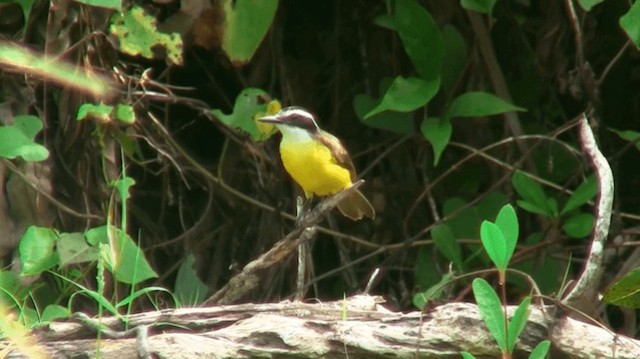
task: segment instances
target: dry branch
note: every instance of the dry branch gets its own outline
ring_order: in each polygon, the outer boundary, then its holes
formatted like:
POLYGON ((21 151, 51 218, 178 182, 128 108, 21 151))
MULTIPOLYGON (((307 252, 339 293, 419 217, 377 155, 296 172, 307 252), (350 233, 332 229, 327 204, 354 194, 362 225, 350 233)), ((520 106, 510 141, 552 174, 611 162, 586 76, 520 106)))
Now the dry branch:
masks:
MULTIPOLYGON (((389 311, 380 305, 380 297, 356 296, 343 301, 320 303, 285 302, 266 304, 246 304, 204 308, 166 310, 132 315, 128 318, 130 328, 145 328, 141 331, 128 330, 128 337, 115 339, 108 338, 126 329, 118 318, 103 318, 101 323, 109 328, 98 343, 95 331, 85 324, 76 322, 54 323, 37 333, 41 344, 53 358, 96 357, 98 348, 103 358, 133 358, 148 355, 159 358, 240 358, 285 356, 289 358, 413 358, 418 350, 420 358, 459 358, 462 350, 470 351, 478 357, 499 357, 496 345, 481 320, 477 307, 469 303, 451 303, 442 305, 426 312, 420 329, 420 312, 401 313, 389 311)), ((550 357, 577 358, 599 358, 614 357, 619 359, 640 357, 640 342, 626 337, 619 337, 607 330, 566 317, 555 320, 545 316, 541 310, 533 307, 530 319, 517 346, 516 358, 528 352, 543 339, 551 340, 554 352, 550 357)), ((11 358, 25 357, 12 352, 11 358)))

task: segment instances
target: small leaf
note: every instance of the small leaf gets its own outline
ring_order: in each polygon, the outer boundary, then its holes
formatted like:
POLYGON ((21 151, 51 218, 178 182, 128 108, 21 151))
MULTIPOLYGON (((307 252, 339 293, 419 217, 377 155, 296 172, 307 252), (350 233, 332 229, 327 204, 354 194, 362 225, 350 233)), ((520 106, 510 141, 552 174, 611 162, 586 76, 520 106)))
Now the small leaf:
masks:
POLYGON ((482 92, 468 92, 459 96, 453 100, 447 111, 447 116, 451 118, 456 117, 470 117, 487 116, 499 114, 507 112, 522 111, 526 111, 525 109, 511 104, 504 100, 490 93, 482 92))
POLYGON ((595 175, 590 175, 572 194, 568 200, 561 212, 561 215, 569 212, 581 206, 589 201, 595 197, 598 191, 598 184, 595 175))
POLYGON ((387 110, 402 112, 409 112, 417 109, 427 104, 435 95, 439 89, 439 79, 427 82, 419 78, 413 77, 405 78, 399 75, 394 81, 375 107, 364 116, 365 120, 372 116, 387 110))
POLYGON ((461 6, 466 9, 481 13, 490 15, 497 0, 461 0, 461 6))
POLYGON ((585 213, 581 213, 571 217, 564 222, 562 228, 565 233, 570 237, 575 238, 583 238, 589 235, 593 229, 594 223, 594 218, 592 214, 585 213))
POLYGON ((359 94, 354 97, 353 105, 355 113, 362 123, 368 126, 394 132, 400 134, 407 134, 414 133, 415 131, 411 113, 387 111, 371 116, 365 120, 365 115, 376 106, 377 101, 373 99, 367 94, 359 94))
POLYGON ((19 249, 20 259, 22 262, 22 268, 21 275, 27 276, 39 274, 53 267, 59 263, 58 255, 55 251, 55 246, 58 235, 55 230, 49 228, 30 226, 20 240, 19 249))
POLYGON ((151 59, 155 58, 159 52, 155 51, 158 47, 165 50, 167 60, 172 63, 180 65, 183 61, 182 54, 182 49, 183 45, 181 36, 177 33, 166 34, 158 31, 156 18, 145 13, 144 9, 138 6, 134 6, 124 13, 118 12, 113 15, 111 19, 111 24, 109 28, 109 33, 117 39, 119 43, 119 51, 134 56, 140 56, 151 59))
POLYGON ((430 231, 435 244, 439 251, 450 261, 451 261, 458 270, 462 271, 462 262, 463 264, 461 249, 459 244, 456 240, 452 231, 448 225, 444 224, 438 224, 430 231))
POLYGON ((131 125, 135 123, 136 117, 135 112, 132 106, 128 105, 118 104, 115 110, 115 118, 124 124, 131 125))
POLYGON ((475 299, 482 317, 490 332, 495 339, 502 352, 506 352, 507 348, 505 328, 505 320, 500 301, 497 295, 491 286, 482 278, 477 278, 473 280, 472 286, 475 299))
POLYGON ((481 241, 489 257, 500 272, 504 272, 507 267, 509 259, 508 255, 506 242, 503 234, 499 227, 495 224, 485 220, 481 225, 481 241))
POLYGON ((506 246, 505 250, 506 259, 509 263, 517 244, 519 232, 518 220, 514 208, 508 204, 501 209, 496 218, 495 223, 500 229, 504 236, 506 246))
POLYGON ((122 0, 74 0, 78 2, 89 6, 105 8, 115 10, 119 12, 123 11, 122 10, 122 0))
POLYGON ((423 80, 430 82, 439 81, 439 76, 442 63, 444 48, 442 36, 436 23, 428 11, 415 0, 395 0, 395 22, 398 34, 403 44, 405 50, 417 72, 423 80))
POLYGON ((636 149, 640 150, 640 132, 639 132, 628 130, 619 131, 611 128, 609 128, 610 131, 615 133, 621 138, 627 141, 632 142, 633 142, 636 148, 636 149))
POLYGON ((0 126, 0 158, 4 158, 13 159, 17 157, 22 157, 25 161, 32 162, 42 161, 48 158, 49 154, 48 150, 43 146, 33 141, 35 136, 39 133, 43 126, 41 120, 35 116, 27 115, 14 117, 14 125, 0 126))
POLYGON ((509 353, 513 353, 514 348, 518 338, 524 329, 529 317, 530 313, 529 308, 531 301, 531 297, 527 295, 521 302, 517 308, 508 326, 508 343, 507 348, 509 353))
POLYGON ((101 123, 106 123, 110 122, 111 118, 111 114, 113 110, 113 106, 107 105, 102 103, 97 105, 89 103, 85 103, 80 106, 77 113, 76 120, 85 120, 91 118, 101 123))
POLYGON ((440 157, 450 140, 452 132, 452 127, 449 119, 445 118, 429 117, 422 122, 421 127, 421 131, 424 137, 429 140, 433 148, 434 154, 434 167, 438 164, 440 157))
POLYGON ((536 346, 529 356, 529 359, 544 359, 546 356, 549 350, 551 342, 548 340, 543 340, 536 346))
POLYGON ((415 294, 412 299, 412 303, 418 308, 422 310, 426 304, 430 301, 440 299, 442 298, 444 293, 444 289, 454 278, 453 273, 445 273, 442 277, 438 283, 421 292, 415 294))
POLYGON ((268 94, 263 90, 255 88, 244 88, 236 98, 232 114, 227 115, 219 109, 212 109, 211 113, 218 118, 221 122, 230 127, 237 130, 241 130, 251 135, 254 140, 259 141, 263 141, 269 138, 270 134, 266 134, 259 130, 255 119, 256 115, 267 111, 268 104, 266 103, 269 98, 268 94))
POLYGON ((182 264, 179 269, 177 274, 174 294, 181 308, 182 307, 195 307, 202 303, 206 298, 208 292, 208 288, 197 275, 194 269, 195 259, 191 253, 182 264))
MULTIPOLYGON (((529 203, 537 209, 543 211, 543 215, 550 217, 553 217, 553 210, 548 207, 549 203, 544 192, 539 184, 520 171, 516 171, 512 178, 512 183, 517 192, 525 201, 529 203)), ((523 207, 524 209, 528 210, 533 209, 523 207)))
POLYGON ((541 208, 534 204, 527 201, 521 200, 515 200, 518 205, 518 206, 527 211, 533 213, 542 215, 546 217, 549 217, 549 210, 546 208, 541 208))
POLYGON ((51 322, 57 319, 65 319, 70 318, 71 314, 68 308, 55 304, 51 304, 46 306, 41 316, 40 322, 43 323, 51 322))
POLYGON ((461 351, 462 358, 465 359, 475 359, 475 358, 471 353, 464 351, 462 353, 461 351))
POLYGON ((640 47, 640 21, 637 20, 640 19, 640 1, 635 1, 631 6, 628 12, 623 15, 619 20, 620 25, 626 33, 630 40, 634 43, 637 48, 640 47))
POLYGON ((640 267, 634 269, 616 282, 607 290, 603 298, 605 302, 616 305, 633 309, 640 308, 640 267))

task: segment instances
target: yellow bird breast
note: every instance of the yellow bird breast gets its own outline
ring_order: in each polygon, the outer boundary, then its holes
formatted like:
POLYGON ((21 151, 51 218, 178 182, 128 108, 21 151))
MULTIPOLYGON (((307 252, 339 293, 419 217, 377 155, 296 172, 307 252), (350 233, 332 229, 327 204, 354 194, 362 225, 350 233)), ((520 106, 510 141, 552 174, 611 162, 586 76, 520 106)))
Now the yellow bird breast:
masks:
POLYGON ((349 171, 343 167, 337 164, 329 148, 314 140, 304 141, 287 141, 285 136, 280 146, 280 152, 284 167, 291 176, 303 189, 307 198, 311 198, 313 194, 320 196, 325 196, 334 194, 352 185, 351 175, 349 171))

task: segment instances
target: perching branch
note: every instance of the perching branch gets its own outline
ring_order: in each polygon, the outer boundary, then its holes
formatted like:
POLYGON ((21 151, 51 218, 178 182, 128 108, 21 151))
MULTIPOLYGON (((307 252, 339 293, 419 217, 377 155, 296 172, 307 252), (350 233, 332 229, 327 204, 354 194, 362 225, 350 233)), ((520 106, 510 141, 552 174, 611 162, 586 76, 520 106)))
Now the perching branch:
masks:
POLYGON ((583 113, 579 125, 579 135, 583 152, 592 164, 598 181, 599 191, 599 195, 596 202, 595 219, 595 225, 592 233, 591 246, 584 270, 578 279, 575 285, 563 300, 563 304, 574 305, 580 297, 594 298, 603 270, 602 266, 604 243, 609 232, 614 194, 614 184, 612 172, 608 162, 599 149, 585 114, 583 113))
POLYGON ((257 287, 260 282, 261 274, 267 269, 272 267, 277 264, 282 262, 297 250, 298 246, 313 238, 316 230, 315 225, 319 223, 329 211, 336 207, 338 203, 364 183, 364 180, 359 180, 350 187, 334 195, 323 200, 312 210, 303 214, 303 215, 297 223, 300 224, 291 232, 278 242, 268 251, 255 260, 249 263, 223 287, 206 300, 202 305, 207 306, 215 304, 231 304, 236 302, 248 294, 257 287))

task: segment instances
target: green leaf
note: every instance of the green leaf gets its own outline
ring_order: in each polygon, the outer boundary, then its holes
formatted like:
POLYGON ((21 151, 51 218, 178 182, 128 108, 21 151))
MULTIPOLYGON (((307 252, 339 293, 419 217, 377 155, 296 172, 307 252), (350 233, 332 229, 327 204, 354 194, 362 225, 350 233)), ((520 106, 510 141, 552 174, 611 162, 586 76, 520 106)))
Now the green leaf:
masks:
POLYGON ((208 288, 200 279, 197 275, 194 269, 194 265, 195 261, 194 257, 191 253, 182 264, 179 269, 176 279, 175 290, 175 297, 181 307, 196 307, 204 301, 208 292, 208 288))
POLYGON ((481 225, 481 229, 480 233, 481 237, 481 241, 489 257, 497 267, 499 271, 504 272, 508 266, 509 258, 507 251, 508 250, 504 236, 499 227, 495 224, 485 220, 481 225))
POLYGON ((466 9, 469 10, 485 14, 491 15, 494 6, 497 0, 461 0, 461 6, 466 9))
POLYGON ((115 118, 124 124, 131 125, 135 123, 136 117, 135 112, 132 106, 128 105, 118 104, 115 110, 115 118))
POLYGON ((34 142, 34 137, 39 133, 42 128, 42 123, 38 117, 27 115, 14 117, 14 125, 0 126, 0 157, 11 159, 18 157, 22 157, 25 161, 32 162, 42 161, 48 158, 49 154, 48 150, 43 146, 34 142))
POLYGON ((104 104, 99 104, 95 105, 90 103, 83 103, 78 110, 76 118, 78 121, 87 119, 92 118, 102 123, 107 123, 111 121, 111 114, 113 110, 113 106, 108 105, 104 104))
POLYGON ((251 135, 254 140, 258 141, 262 141, 270 137, 259 130, 256 121, 256 115, 259 113, 264 113, 267 109, 266 101, 269 97, 265 91, 255 88, 244 88, 236 98, 232 114, 226 115, 219 109, 212 109, 211 112, 215 116, 224 124, 234 129, 241 130, 251 135))
POLYGON ((432 259, 432 254, 425 247, 421 247, 417 253, 415 264, 415 279, 418 286, 422 289, 431 287, 435 284, 441 279, 437 269, 436 264, 432 259))
POLYGON ((233 65, 238 66, 245 64, 250 61, 255 52, 267 33, 273 21, 278 5, 278 0, 223 0, 221 5, 222 9, 221 17, 225 20, 222 29, 222 48, 233 65))
POLYGON ((543 340, 536 346, 529 356, 529 359, 544 359, 549 351, 550 345, 551 344, 549 340, 543 340))
POLYGON ((397 26, 395 17, 392 16, 388 14, 384 14, 382 15, 376 16, 373 21, 373 23, 383 28, 394 31, 397 31, 397 26))
POLYGON ((112 181, 109 185, 115 188, 119 196, 120 200, 125 201, 131 197, 129 192, 131 187, 135 185, 135 180, 130 177, 125 177, 112 181))
POLYGON ((398 34, 403 44, 405 50, 417 72, 423 80, 428 82, 439 81, 439 76, 442 63, 444 48, 442 36, 436 23, 428 11, 414 0, 395 0, 395 17, 398 34))
POLYGON ((405 112, 400 112, 386 111, 370 117, 365 120, 365 115, 378 103, 368 95, 364 94, 360 94, 355 96, 353 104, 355 113, 362 123, 368 126, 394 132, 400 134, 409 134, 415 132, 411 113, 405 112))
POLYGON ((640 267, 634 269, 616 282, 607 290, 603 298, 605 302, 616 305, 633 309, 640 308, 640 267))
POLYGON ((461 249, 459 244, 456 240, 452 231, 448 225, 444 224, 438 224, 430 231, 435 244, 438 249, 448 260, 452 262, 457 270, 462 271, 463 263, 461 249))
POLYGON ((109 246, 102 246, 102 248, 110 248, 111 252, 104 254, 109 258, 113 258, 113 260, 107 260, 106 263, 108 268, 116 277, 118 281, 129 284, 137 284, 145 280, 158 277, 157 275, 146 260, 142 251, 135 243, 129 235, 116 227, 103 225, 99 227, 93 228, 85 232, 85 236, 90 244, 94 245, 105 244, 109 244, 109 246), (111 245, 110 235, 113 237, 113 245, 111 245), (108 227, 111 233, 107 232, 108 227))
POLYGON ((182 51, 183 44, 181 36, 177 33, 166 34, 158 31, 156 18, 150 15, 145 14, 144 9, 138 6, 134 6, 124 13, 115 13, 112 17, 109 33, 117 39, 119 43, 119 51, 134 56, 140 56, 151 59, 155 58, 158 52, 153 50, 159 48, 164 49, 166 53, 166 59, 171 63, 179 65, 183 64, 182 51))
POLYGON ((594 223, 594 218, 592 214, 585 213, 581 213, 567 219, 563 224, 562 229, 569 237, 574 238, 583 238, 589 235, 593 229, 594 223))
POLYGON ((74 264, 90 262, 98 260, 99 256, 99 252, 96 247, 90 246, 82 233, 61 233, 56 244, 56 249, 60 259, 60 266, 66 266, 74 264))
POLYGON ((452 132, 452 127, 449 119, 445 118, 429 117, 422 122, 421 127, 421 131, 423 135, 432 145, 434 153, 434 167, 438 164, 440 157, 450 140, 452 132))
POLYGON ((22 268, 21 275, 26 276, 39 274, 53 267, 59 263, 59 259, 55 249, 56 242, 58 235, 55 230, 48 228, 29 226, 20 240, 19 249, 20 259, 22 263, 22 268))
POLYGON ((417 109, 425 105, 435 96, 439 89, 439 79, 431 81, 427 81, 414 77, 405 78, 400 76, 395 78, 392 84, 376 106, 364 116, 365 120, 372 116, 388 110, 403 112, 409 112, 417 109))
POLYGON ((640 1, 635 1, 631 6, 628 12, 623 15, 619 20, 620 25, 626 33, 630 40, 634 43, 637 48, 640 47, 640 1))
POLYGON ((610 131, 615 133, 621 138, 627 141, 632 142, 633 142, 636 148, 636 149, 640 150, 640 132, 633 131, 629 130, 620 131, 610 128, 608 128, 610 131))
POLYGON ((475 359, 475 358, 471 353, 464 351, 460 353, 462 354, 461 355, 463 359, 475 359))
POLYGON ((507 112, 522 111, 526 111, 525 109, 511 104, 504 100, 490 93, 482 92, 467 92, 455 98, 450 105, 447 111, 447 116, 451 118, 456 117, 474 117, 495 115, 507 112))
POLYGON ((549 208, 549 203, 545 194, 541 186, 536 182, 520 171, 516 171, 512 178, 512 183, 517 192, 524 200, 524 202, 516 201, 523 209, 550 217, 554 217, 554 212, 552 208, 549 208), (522 205, 526 202, 529 203, 524 206, 522 205))
POLYGON ((598 184, 595 175, 590 175, 572 194, 565 205, 560 214, 562 215, 576 209, 595 197, 598 191, 598 184))
POLYGON ((440 299, 443 297, 444 292, 444 288, 452 281, 454 277, 453 273, 445 273, 442 277, 438 283, 421 292, 415 294, 412 299, 412 303, 418 308, 422 310, 426 304, 430 301, 440 299))
POLYGON ((444 54, 441 72, 441 83, 443 88, 449 93, 451 92, 456 84, 459 80, 464 69, 468 58, 468 52, 466 43, 462 35, 457 28, 451 25, 445 25, 442 32, 442 36, 444 41, 444 54))
POLYGON ((513 353, 514 348, 518 338, 522 332, 528 320, 530 314, 529 307, 531 303, 531 297, 527 295, 521 302, 517 308, 508 326, 508 339, 507 348, 509 353, 513 353))
POLYGON ((518 220, 514 209, 509 203, 501 209, 496 218, 495 223, 500 229, 505 239, 505 249, 506 261, 509 262, 517 244, 519 232, 518 220))
POLYGON ((41 324, 51 322, 58 319, 65 319, 70 318, 71 314, 68 308, 55 304, 51 304, 46 306, 41 316, 40 321, 41 324))
POLYGON ((472 286, 475 299, 482 317, 490 332, 495 339, 501 351, 505 352, 507 348, 505 328, 505 320, 500 301, 497 295, 491 286, 482 278, 477 278, 473 280, 472 286))
POLYGON ((586 11, 590 11, 592 7, 604 1, 605 0, 578 0, 578 4, 586 11))

